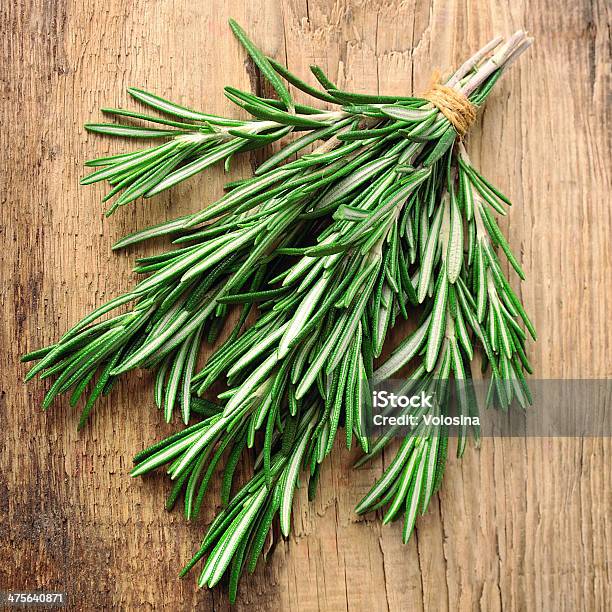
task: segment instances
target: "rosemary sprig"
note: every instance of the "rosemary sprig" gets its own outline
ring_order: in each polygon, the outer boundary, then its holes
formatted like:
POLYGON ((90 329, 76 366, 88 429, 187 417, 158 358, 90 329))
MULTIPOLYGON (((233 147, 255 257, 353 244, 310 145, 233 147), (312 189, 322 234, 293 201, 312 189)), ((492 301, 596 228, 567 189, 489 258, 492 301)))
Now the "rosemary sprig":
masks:
MULTIPOLYGON (((312 66, 313 73, 327 90, 323 93, 308 85, 276 62, 264 56, 247 37, 239 25, 230 19, 232 30, 279 95, 280 100, 268 99, 230 87, 225 88, 226 96, 253 116, 251 121, 229 119, 189 109, 138 88, 128 88, 128 93, 139 102, 165 116, 161 117, 123 109, 103 108, 103 112, 114 117, 145 122, 141 124, 92 123, 85 126, 88 131, 102 134, 140 139, 171 139, 163 144, 128 153, 89 160, 86 165, 98 169, 81 180, 82 185, 106 180, 111 187, 103 202, 121 194, 107 211, 108 216, 119 207, 142 197, 148 198, 169 188, 224 159, 226 166, 235 154, 267 145, 295 131, 317 131, 304 137, 278 155, 265 162, 260 170, 268 169, 318 139, 329 137, 335 130, 327 131, 349 116, 366 122, 342 136, 343 142, 406 130, 404 135, 414 139, 418 136, 431 140, 444 136, 436 155, 454 142, 453 129, 446 118, 422 98, 377 96, 354 94, 337 89, 318 66, 312 66), (284 78, 306 93, 341 106, 339 111, 321 111, 310 106, 295 104, 280 77, 284 78)), ((503 49, 480 68, 477 79, 474 72, 485 55, 499 44, 501 39, 495 39, 473 56, 447 82, 467 95, 475 105, 481 104, 504 66, 509 64, 528 45, 523 36, 518 45, 512 38, 503 49)))

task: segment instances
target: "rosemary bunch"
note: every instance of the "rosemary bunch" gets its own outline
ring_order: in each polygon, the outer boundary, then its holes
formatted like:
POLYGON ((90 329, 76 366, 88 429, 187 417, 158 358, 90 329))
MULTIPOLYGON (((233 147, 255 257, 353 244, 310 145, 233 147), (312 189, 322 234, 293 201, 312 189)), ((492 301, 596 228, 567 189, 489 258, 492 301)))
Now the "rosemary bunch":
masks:
MULTIPOLYGON (((164 118, 111 109, 113 115, 159 123, 164 128, 100 123, 88 128, 96 132, 132 137, 171 138, 157 147, 89 162, 98 169, 83 181, 108 180, 112 187, 107 199, 121 192, 110 211, 139 197, 153 195, 234 154, 283 138, 296 131, 305 132, 263 163, 251 178, 230 183, 224 196, 203 210, 129 235, 114 246, 120 248, 162 235, 172 235, 175 249, 137 260, 136 272, 147 276, 130 291, 95 310, 53 345, 24 357, 39 360, 28 375, 55 378, 42 404, 46 409, 57 396, 70 391, 73 405, 92 386, 80 423, 84 423, 96 399, 122 374, 137 367, 156 368, 155 398, 168 421, 179 404, 186 425, 193 410, 202 420, 137 455, 133 475, 142 475, 165 464, 175 484, 167 504, 170 508, 184 491, 186 516, 197 515, 214 470, 224 461, 223 500, 228 505, 215 522, 191 565, 209 553, 199 584, 213 586, 230 566, 232 595, 244 564, 254 567, 275 514, 280 513, 281 530, 288 535, 293 493, 301 467, 310 467, 313 493, 320 466, 342 426, 350 449, 354 438, 369 459, 391 440, 392 431, 370 445, 362 406, 370 391, 368 380, 382 380, 415 359, 419 361, 409 384, 434 385, 444 395, 450 379, 469 380, 474 343, 481 344, 492 374, 492 395, 506 408, 515 398, 524 403, 529 397, 522 371, 529 370, 521 321, 533 335, 532 326, 503 272, 495 249, 500 248, 521 277, 522 273, 492 214, 505 214, 506 198, 472 167, 451 115, 427 97, 384 97, 341 91, 315 66, 312 71, 324 90, 315 89, 260 52, 233 21, 231 28, 280 98, 275 101, 226 87, 226 95, 254 117, 246 122, 197 113, 140 90, 129 90, 133 97, 163 114, 164 118), (398 316, 408 319, 420 304, 421 325, 378 370, 373 367, 398 316), (241 305, 241 315, 229 337, 196 373, 198 358, 204 339, 214 340, 233 304, 241 305), (253 479, 232 497, 234 470, 241 456, 262 441, 253 479), (294 103, 282 79, 314 97, 338 105, 340 110, 326 112, 294 103), (216 405, 200 398, 219 380, 227 384, 216 405), (245 330, 246 318, 257 303, 259 318, 245 330), (129 310, 99 321, 100 317, 129 304, 129 310)), ((391 503, 385 519, 392 520, 406 507, 406 539, 419 511, 423 512, 442 475, 447 444, 445 430, 421 428, 405 440, 389 469, 357 508, 360 513, 391 503)), ((446 91, 476 107, 482 104, 501 74, 531 42, 522 30, 503 43, 498 37, 474 55, 443 83, 446 91)), ((460 405, 472 411, 472 397, 460 405)))

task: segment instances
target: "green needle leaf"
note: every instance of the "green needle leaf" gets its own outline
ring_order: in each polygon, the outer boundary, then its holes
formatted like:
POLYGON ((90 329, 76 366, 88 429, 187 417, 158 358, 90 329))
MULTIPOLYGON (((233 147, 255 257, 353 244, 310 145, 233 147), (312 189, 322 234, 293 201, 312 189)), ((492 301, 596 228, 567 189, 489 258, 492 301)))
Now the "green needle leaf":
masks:
POLYGON ((246 50, 263 75, 271 84, 289 111, 293 112, 294 108, 292 99, 287 89, 266 57, 250 40, 242 28, 231 18, 229 24, 236 37, 246 50))

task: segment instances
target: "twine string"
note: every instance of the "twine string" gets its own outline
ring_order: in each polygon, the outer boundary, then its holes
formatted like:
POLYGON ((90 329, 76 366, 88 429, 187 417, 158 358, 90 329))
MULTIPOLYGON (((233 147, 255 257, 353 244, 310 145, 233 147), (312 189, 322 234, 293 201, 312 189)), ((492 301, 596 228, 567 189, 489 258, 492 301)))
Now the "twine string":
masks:
POLYGON ((426 99, 437 108, 448 120, 456 131, 459 137, 463 138, 474 122, 476 117, 476 106, 470 102, 468 98, 462 93, 451 87, 444 85, 440 82, 440 73, 436 71, 432 77, 431 83, 427 91, 422 94, 422 98, 426 99))

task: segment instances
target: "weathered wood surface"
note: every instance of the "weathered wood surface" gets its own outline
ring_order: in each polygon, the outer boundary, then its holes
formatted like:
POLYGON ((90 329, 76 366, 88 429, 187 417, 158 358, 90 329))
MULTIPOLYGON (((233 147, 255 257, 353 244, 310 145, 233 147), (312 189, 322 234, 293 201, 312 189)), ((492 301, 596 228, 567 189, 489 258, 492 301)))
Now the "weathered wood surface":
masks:
MULTIPOLYGON (((16 0, 2 3, 2 121, 0 132, 2 203, 0 402, 0 589, 54 589, 68 591, 72 609, 229 609, 224 592, 196 592, 193 575, 181 582, 174 576, 195 549, 214 508, 194 526, 161 509, 169 483, 161 476, 133 481, 126 475, 133 453, 170 431, 152 407, 149 374, 130 375, 97 409, 90 427, 77 434, 77 416, 62 400, 45 415, 38 408, 46 385, 39 382, 23 387, 19 354, 55 339, 89 309, 130 286, 133 252, 112 254, 109 247, 121 234, 196 209, 220 193, 223 177, 218 169, 152 200, 122 209, 109 221, 101 216, 102 187, 79 188, 84 159, 122 148, 121 143, 85 134, 83 122, 99 117, 98 107, 129 104, 125 86, 142 86, 183 103, 220 113, 236 112, 223 95, 222 85, 255 86, 225 20, 233 15, 262 47, 303 76, 314 60, 346 88, 385 93, 418 91, 427 85, 432 67, 448 68, 493 35, 525 27, 536 37, 536 45, 502 80, 481 114, 468 145, 475 163, 517 203, 503 224, 528 276, 520 290, 541 337, 530 350, 538 377, 609 377, 612 294, 610 179, 610 6, 605 0, 549 2, 540 0, 498 1, 255 0, 171 1, 16 0)), ((519 439, 485 441, 480 451, 469 450, 462 461, 451 460, 443 487, 408 546, 400 544, 401 525, 382 527, 377 519, 357 519, 351 510, 383 465, 352 472, 350 455, 338 447, 325 467, 316 503, 297 505, 293 537, 278 546, 270 564, 243 582, 236 610, 605 610, 610 600, 611 501, 611 444, 609 439, 519 439)), ((249 171, 247 159, 232 172, 237 176, 249 171)))

